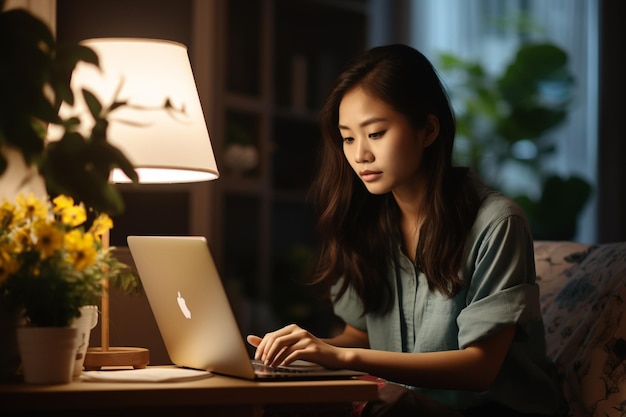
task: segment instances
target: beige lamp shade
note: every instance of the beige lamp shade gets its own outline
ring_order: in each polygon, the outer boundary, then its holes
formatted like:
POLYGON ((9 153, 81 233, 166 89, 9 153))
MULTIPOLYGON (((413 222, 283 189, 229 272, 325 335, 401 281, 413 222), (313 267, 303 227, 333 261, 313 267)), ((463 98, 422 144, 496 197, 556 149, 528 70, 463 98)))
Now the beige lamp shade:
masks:
MULTIPOLYGON (((108 140, 125 154, 137 171, 140 183, 174 183, 204 181, 218 178, 219 174, 194 79, 186 47, 176 42, 148 39, 103 38, 85 40, 80 43, 96 51, 100 61, 100 68, 80 61, 72 75, 71 86, 76 98, 75 106, 61 107, 61 117, 78 116, 85 129, 89 128, 90 116, 80 91, 85 88, 95 95, 105 107, 116 101, 124 101, 128 104, 113 111, 109 118, 108 140), (164 107, 168 100, 172 107, 164 107)), ((121 170, 115 169, 111 175, 110 182, 129 182, 121 170)))

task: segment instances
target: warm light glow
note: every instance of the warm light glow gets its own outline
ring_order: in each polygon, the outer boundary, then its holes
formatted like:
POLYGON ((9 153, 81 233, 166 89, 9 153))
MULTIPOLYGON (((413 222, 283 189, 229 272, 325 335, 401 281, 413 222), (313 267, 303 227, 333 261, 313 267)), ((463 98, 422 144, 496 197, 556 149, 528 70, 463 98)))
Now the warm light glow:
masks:
MULTIPOLYGON (((215 179, 218 177, 214 172, 192 171, 190 170, 172 169, 144 168, 137 168, 136 171, 139 177, 139 183, 173 183, 194 182, 207 181, 215 179)), ((119 169, 116 169, 112 171, 110 178, 111 182, 118 183, 128 183, 132 181, 119 169)))
MULTIPOLYGON (((94 124, 80 93, 83 87, 95 94, 105 107, 116 101, 125 101, 130 105, 117 108, 109 118, 108 140, 126 155, 138 172, 142 183, 166 183, 203 181, 218 178, 219 174, 212 149, 205 120, 185 46, 175 42, 147 39, 125 39, 103 38, 86 40, 80 43, 96 51, 100 61, 100 70, 91 64, 79 63, 73 73, 71 85, 76 97, 76 105, 62 107, 60 113, 65 118, 74 115, 79 117, 85 133, 94 124), (166 101, 170 102, 172 108, 164 109, 166 101)), ((114 170, 111 176, 112 182, 129 182, 128 178, 119 170, 114 170)))

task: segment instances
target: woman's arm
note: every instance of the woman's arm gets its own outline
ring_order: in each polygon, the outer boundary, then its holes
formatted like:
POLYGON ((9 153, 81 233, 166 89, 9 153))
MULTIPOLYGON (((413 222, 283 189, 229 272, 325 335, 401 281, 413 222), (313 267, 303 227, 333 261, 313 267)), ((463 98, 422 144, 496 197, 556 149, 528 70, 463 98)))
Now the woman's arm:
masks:
POLYGON ((322 339, 320 340, 324 342, 334 346, 341 347, 353 347, 368 348, 369 344, 368 333, 365 331, 359 329, 348 324, 346 324, 341 334, 338 335, 331 338, 322 339))
MULTIPOLYGON (((461 350, 421 353, 407 353, 372 350, 361 347, 342 347, 334 346, 319 339, 297 326, 291 325, 272 333, 268 333, 263 339, 256 336, 249 336, 248 341, 258 348, 254 357, 274 366, 290 363, 297 359, 309 360, 330 368, 346 368, 363 371, 391 381, 419 387, 479 391, 486 390, 493 382, 498 373, 511 344, 515 331, 515 326, 508 327, 461 350)), ((347 326, 342 334, 327 341, 337 342, 342 346, 345 341, 362 341, 363 332, 351 326, 347 326)))
POLYGON ((358 349, 344 349, 342 353, 342 361, 347 368, 357 369, 388 380, 420 387, 477 391, 486 390, 492 384, 498 373, 511 344, 515 331, 515 326, 510 326, 461 350, 457 350, 422 353, 405 353, 358 349))

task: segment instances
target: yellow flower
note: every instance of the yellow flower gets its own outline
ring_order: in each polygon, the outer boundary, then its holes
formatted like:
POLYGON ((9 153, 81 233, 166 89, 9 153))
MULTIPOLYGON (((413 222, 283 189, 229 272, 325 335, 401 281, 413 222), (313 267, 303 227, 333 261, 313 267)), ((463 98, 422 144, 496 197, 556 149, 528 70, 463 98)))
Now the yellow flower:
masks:
POLYGON ((12 203, 5 199, 4 198, 0 204, 0 228, 8 228, 12 222, 15 216, 14 215, 15 207, 12 203))
POLYGON ((87 267, 94 264, 97 259, 97 251, 94 242, 93 236, 89 234, 83 234, 77 230, 73 230, 65 235, 65 245, 69 259, 76 269, 76 270, 81 271, 87 267))
POLYGON ((85 222, 86 218, 86 212, 84 207, 82 204, 74 205, 74 200, 70 197, 59 195, 53 201, 54 206, 53 211, 54 213, 61 216, 61 222, 72 227, 78 226, 85 222))
POLYGON ((38 221, 34 227, 34 231, 36 238, 36 247, 40 252, 42 260, 48 258, 54 254, 54 252, 61 249, 63 245, 63 232, 53 224, 42 221, 38 221))
POLYGON ((56 214, 61 213, 66 209, 74 206, 74 200, 70 197, 63 195, 59 195, 53 199, 54 206, 53 211, 56 214))
POLYGON ((21 192, 16 198, 16 200, 18 207, 16 211, 16 220, 40 218, 46 218, 48 211, 47 206, 45 202, 34 197, 33 192, 26 196, 21 192))
POLYGON ((126 274, 112 258, 111 254, 98 239, 97 234, 107 233, 112 226, 112 220, 106 215, 99 216, 90 226, 90 231, 86 232, 87 213, 83 203, 75 204, 73 199, 65 196, 60 196, 51 201, 48 197, 38 200, 32 194, 20 196, 10 203, 0 196, 0 296, 23 309, 26 317, 34 323, 45 326, 54 325, 65 325, 78 312, 78 308, 99 293, 102 279, 111 264, 111 276, 116 277, 121 273, 126 274))
POLYGON ((4 212, 4 211, 9 212, 13 212, 15 209, 15 205, 5 198, 4 197, 2 201, 0 204, 0 210, 4 212))
POLYGON ((63 223, 72 226, 70 227, 75 227, 80 225, 85 222, 86 218, 86 212, 83 206, 79 205, 80 206, 74 206, 64 209, 61 215, 61 219, 63 223))
POLYGON ((17 261, 12 255, 10 248, 4 247, 0 247, 0 285, 6 281, 9 275, 13 274, 18 270, 20 265, 17 261))
POLYGON ((113 223, 111 218, 105 213, 101 213, 93 222, 89 232, 95 236, 100 237, 106 233, 108 233, 113 227, 113 223))
POLYGON ((29 226, 23 226, 12 230, 11 237, 13 253, 18 254, 29 250, 29 249, 33 244, 29 226))

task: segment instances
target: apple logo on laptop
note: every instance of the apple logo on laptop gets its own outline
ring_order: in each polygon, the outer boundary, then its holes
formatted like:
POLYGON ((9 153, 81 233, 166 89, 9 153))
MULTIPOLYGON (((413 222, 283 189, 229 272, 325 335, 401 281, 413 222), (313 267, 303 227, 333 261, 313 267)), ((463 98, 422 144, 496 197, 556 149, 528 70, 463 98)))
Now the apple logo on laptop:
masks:
POLYGON ((178 294, 177 299, 179 307, 183 314, 187 319, 191 319, 191 313, 186 304, 186 302, 179 290, 178 294))

